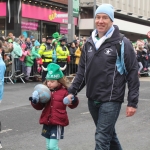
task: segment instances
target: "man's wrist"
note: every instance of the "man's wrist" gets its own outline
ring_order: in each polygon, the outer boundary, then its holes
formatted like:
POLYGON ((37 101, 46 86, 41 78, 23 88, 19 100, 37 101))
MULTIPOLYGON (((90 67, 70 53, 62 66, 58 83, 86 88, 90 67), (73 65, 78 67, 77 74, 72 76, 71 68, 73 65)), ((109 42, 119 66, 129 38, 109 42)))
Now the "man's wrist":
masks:
POLYGON ((138 107, 138 105, 133 103, 128 103, 127 107, 132 107, 137 109, 138 107))

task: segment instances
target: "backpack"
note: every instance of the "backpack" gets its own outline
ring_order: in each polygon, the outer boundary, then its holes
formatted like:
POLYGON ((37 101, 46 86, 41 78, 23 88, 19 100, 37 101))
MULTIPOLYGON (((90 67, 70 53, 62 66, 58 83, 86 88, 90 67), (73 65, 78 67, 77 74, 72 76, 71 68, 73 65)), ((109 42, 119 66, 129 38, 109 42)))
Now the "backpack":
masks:
MULTIPOLYGON (((121 49, 122 43, 124 36, 125 35, 120 33, 120 39, 119 43, 115 44, 117 51, 117 52, 121 63, 123 61, 124 64, 124 60, 121 60, 121 49)), ((123 67, 125 75, 126 73, 127 75, 127 71, 124 65, 123 67)))
POLYGON ((118 43, 115 45, 116 47, 119 58, 121 59, 121 49, 122 41, 124 36, 125 35, 120 33, 120 39, 119 43, 118 43))

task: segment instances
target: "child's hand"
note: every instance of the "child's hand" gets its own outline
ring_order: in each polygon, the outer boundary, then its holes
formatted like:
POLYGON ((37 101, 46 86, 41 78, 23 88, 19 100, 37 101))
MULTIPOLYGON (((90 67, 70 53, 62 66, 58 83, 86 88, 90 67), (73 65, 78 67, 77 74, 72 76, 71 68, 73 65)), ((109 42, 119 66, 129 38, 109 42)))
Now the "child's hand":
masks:
POLYGON ((74 100, 74 96, 71 94, 70 94, 63 99, 63 103, 66 105, 72 105, 72 103, 74 100))
POLYGON ((37 104, 39 101, 39 95, 37 91, 35 91, 32 93, 32 97, 29 97, 29 99, 33 104, 37 104))

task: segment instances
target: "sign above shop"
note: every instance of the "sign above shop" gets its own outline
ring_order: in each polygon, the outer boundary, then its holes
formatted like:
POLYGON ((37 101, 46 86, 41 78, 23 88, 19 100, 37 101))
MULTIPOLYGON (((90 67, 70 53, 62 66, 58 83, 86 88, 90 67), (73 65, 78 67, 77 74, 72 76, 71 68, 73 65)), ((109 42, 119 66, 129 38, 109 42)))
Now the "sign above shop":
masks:
MULTIPOLYGON (((68 14, 59 10, 54 10, 46 8, 39 7, 26 4, 22 4, 22 17, 35 19, 39 20, 48 21, 59 23, 67 24, 68 22, 68 14)), ((74 24, 77 25, 77 18, 74 18, 74 24)))
POLYGON ((6 16, 6 2, 0 2, 0 16, 6 16))

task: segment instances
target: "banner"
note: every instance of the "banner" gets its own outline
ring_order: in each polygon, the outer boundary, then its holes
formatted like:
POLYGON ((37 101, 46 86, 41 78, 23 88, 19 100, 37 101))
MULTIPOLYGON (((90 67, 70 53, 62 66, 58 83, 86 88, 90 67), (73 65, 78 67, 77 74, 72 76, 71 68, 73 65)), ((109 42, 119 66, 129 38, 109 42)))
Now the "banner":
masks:
POLYGON ((0 2, 0 16, 6 16, 6 2, 0 2))
POLYGON ((36 22, 26 22, 22 21, 21 24, 21 28, 27 30, 37 30, 38 28, 38 23, 36 22))
MULTIPOLYGON (((47 21, 59 23, 68 24, 68 14, 67 12, 63 12, 59 10, 54 10, 46 8, 45 8, 34 6, 27 4, 22 4, 22 17, 27 18, 29 18, 34 19, 47 21)), ((77 18, 74 18, 74 24, 77 25, 77 18)))
POLYGON ((79 0, 73 0, 73 17, 78 17, 79 15, 79 0))

